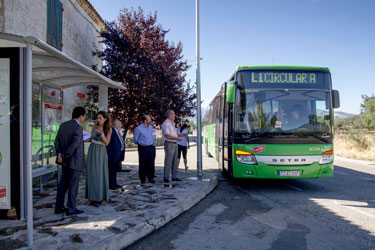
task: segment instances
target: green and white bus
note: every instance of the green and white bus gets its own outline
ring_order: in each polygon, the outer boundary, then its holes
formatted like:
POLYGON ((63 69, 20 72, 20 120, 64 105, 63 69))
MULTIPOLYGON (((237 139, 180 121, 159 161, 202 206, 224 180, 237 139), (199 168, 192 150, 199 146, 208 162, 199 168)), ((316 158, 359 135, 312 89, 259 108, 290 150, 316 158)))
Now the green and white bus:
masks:
POLYGON ((267 178, 271 179, 312 178, 331 177, 333 173, 333 128, 334 108, 338 108, 340 104, 338 91, 332 89, 331 77, 329 68, 296 66, 238 66, 229 81, 222 85, 221 89, 209 106, 204 119, 203 136, 207 154, 217 159, 220 170, 225 175, 237 178, 267 178))

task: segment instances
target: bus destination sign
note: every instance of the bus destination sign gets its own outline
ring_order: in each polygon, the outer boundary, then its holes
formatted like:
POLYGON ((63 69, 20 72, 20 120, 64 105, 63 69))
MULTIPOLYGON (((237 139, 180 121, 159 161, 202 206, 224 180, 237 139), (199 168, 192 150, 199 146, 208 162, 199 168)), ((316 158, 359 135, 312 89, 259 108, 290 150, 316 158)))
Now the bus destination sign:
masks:
POLYGON ((287 84, 316 84, 317 82, 317 73, 315 72, 275 72, 269 71, 271 72, 261 71, 254 71, 256 72, 251 72, 251 83, 268 83, 272 84, 273 83, 278 84, 282 83, 287 84))

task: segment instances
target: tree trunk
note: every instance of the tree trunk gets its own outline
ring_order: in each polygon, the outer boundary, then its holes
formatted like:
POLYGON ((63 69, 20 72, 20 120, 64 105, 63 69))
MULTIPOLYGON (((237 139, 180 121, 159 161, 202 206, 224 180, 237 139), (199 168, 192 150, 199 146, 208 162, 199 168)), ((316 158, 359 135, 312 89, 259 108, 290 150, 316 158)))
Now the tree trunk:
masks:
POLYGON ((127 133, 131 124, 131 119, 128 119, 128 120, 125 125, 124 128, 124 132, 123 137, 124 141, 125 141, 127 133))

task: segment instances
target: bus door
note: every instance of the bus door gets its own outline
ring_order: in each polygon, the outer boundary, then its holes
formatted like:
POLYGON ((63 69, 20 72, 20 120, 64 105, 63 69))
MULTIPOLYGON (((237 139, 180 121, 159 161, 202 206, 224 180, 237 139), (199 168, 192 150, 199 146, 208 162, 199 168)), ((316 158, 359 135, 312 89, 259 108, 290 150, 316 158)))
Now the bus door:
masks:
POLYGON ((220 96, 217 100, 216 104, 215 104, 217 108, 217 117, 215 127, 215 137, 217 141, 217 147, 215 148, 216 152, 215 151, 217 159, 219 168, 221 169, 222 168, 223 154, 223 131, 222 133, 223 127, 222 117, 223 115, 223 98, 221 97, 220 96))
POLYGON ((224 106, 222 114, 223 127, 222 131, 223 135, 223 148, 222 146, 223 158, 222 171, 224 172, 226 171, 230 173, 228 174, 232 174, 232 143, 233 145, 232 134, 233 108, 233 104, 228 104, 226 101, 226 91, 227 83, 225 83, 224 99, 223 102, 224 106))

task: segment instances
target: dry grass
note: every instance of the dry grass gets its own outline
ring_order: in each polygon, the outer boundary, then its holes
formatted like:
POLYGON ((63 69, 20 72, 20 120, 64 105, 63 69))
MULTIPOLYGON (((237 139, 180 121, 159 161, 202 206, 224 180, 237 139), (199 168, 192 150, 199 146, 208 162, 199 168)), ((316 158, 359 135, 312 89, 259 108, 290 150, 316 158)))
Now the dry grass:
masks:
POLYGON ((351 131, 344 133, 336 133, 334 143, 335 155, 353 159, 369 161, 375 161, 375 134, 367 131, 351 131))

